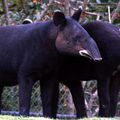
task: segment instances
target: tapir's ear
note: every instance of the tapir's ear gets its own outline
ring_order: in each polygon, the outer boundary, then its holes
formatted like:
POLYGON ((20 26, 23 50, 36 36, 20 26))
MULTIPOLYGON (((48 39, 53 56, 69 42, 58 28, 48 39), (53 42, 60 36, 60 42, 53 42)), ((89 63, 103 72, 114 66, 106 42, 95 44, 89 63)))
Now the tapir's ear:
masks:
POLYGON ((79 8, 72 16, 72 18, 76 20, 77 21, 79 21, 80 16, 82 12, 82 8, 79 8))
POLYGON ((60 25, 65 26, 67 22, 67 21, 63 13, 59 11, 56 11, 53 16, 53 20, 55 25, 57 26, 60 25))

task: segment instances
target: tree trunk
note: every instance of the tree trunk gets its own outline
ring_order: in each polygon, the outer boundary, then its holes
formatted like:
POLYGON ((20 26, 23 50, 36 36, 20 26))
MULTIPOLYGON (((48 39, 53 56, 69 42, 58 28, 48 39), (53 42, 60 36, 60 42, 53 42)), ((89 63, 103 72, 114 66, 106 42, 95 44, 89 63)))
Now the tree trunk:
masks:
POLYGON ((85 11, 88 3, 88 0, 84 0, 83 2, 82 9, 83 7, 83 11, 85 11))
POLYGON ((120 0, 119 1, 117 5, 117 7, 114 11, 112 15, 112 22, 115 23, 120 23, 120 0))
POLYGON ((11 24, 9 22, 9 16, 8 11, 9 13, 8 6, 8 1, 6 0, 2 0, 4 13, 5 13, 5 19, 6 25, 7 25, 11 24))
POLYGON ((65 9, 65 15, 69 16, 70 14, 70 0, 66 0, 64 1, 65 7, 64 6, 65 9))
POLYGON ((16 0, 17 9, 20 10, 25 10, 23 11, 27 14, 29 14, 28 10, 29 8, 28 7, 28 3, 27 5, 28 1, 29 0, 16 0))
POLYGON ((24 9, 24 0, 16 0, 17 9, 20 10, 24 9))

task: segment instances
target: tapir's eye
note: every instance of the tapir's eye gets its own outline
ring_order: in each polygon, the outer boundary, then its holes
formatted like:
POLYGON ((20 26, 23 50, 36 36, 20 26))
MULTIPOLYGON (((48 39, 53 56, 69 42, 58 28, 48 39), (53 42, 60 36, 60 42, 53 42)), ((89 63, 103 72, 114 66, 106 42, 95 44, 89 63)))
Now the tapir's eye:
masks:
POLYGON ((77 42, 79 40, 75 38, 77 37, 74 37, 72 38, 73 42, 77 42))
POLYGON ((87 42, 87 41, 86 37, 85 37, 81 35, 77 36, 76 39, 78 39, 82 42, 87 42))
POLYGON ((81 37, 77 35, 78 36, 76 36, 73 38, 74 42, 78 42, 81 38, 81 37))
POLYGON ((80 36, 74 36, 72 39, 72 43, 75 44, 77 44, 78 43, 80 38, 78 37, 80 36))
POLYGON ((87 42, 87 39, 83 38, 82 40, 84 43, 87 42))
POLYGON ((80 36, 77 35, 75 38, 78 42, 79 38, 80 40, 80 36))

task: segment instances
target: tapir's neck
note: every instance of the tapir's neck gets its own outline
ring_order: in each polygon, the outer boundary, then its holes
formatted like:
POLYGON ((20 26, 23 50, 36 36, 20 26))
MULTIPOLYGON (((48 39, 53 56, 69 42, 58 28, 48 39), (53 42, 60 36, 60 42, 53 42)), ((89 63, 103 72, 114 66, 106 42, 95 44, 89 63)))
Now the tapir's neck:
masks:
POLYGON ((59 30, 60 29, 56 26, 55 25, 53 22, 54 21, 49 21, 48 23, 48 27, 47 31, 48 29, 47 33, 49 34, 47 34, 51 40, 56 40, 59 30))
POLYGON ((48 20, 50 21, 42 22, 41 26, 42 28, 42 33, 44 33, 44 37, 46 38, 46 36, 48 40, 54 40, 52 41, 56 40, 57 36, 59 31, 57 30, 59 30, 57 26, 55 26, 55 23, 54 25, 53 20, 48 20))
MULTIPOLYGON (((41 38, 42 45, 43 44, 45 44, 43 45, 48 46, 47 49, 48 47, 52 50, 52 49, 56 50, 55 42, 59 32, 59 28, 56 26, 54 24, 52 20, 44 22, 36 23, 35 27, 36 25, 38 29, 37 28, 38 32, 37 30, 39 37, 40 38, 41 38)), ((39 39, 37 39, 38 41, 38 45, 39 43, 39 39)))

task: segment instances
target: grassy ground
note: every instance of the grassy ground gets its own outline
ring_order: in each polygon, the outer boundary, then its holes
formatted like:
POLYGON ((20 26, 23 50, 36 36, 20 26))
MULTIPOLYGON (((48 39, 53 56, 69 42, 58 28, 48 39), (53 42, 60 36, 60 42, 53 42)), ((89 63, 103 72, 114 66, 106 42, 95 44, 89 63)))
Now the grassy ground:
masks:
MULTIPOLYGON (((22 117, 18 116, 20 117, 16 116, 18 117, 14 116, 2 115, 0 115, 0 120, 62 120, 60 119, 52 119, 40 117, 22 117)), ((120 118, 85 118, 83 119, 78 119, 81 120, 120 120, 120 118)), ((62 119, 65 120, 69 120, 67 119, 62 119)), ((73 120, 75 119, 70 119, 73 120)))

